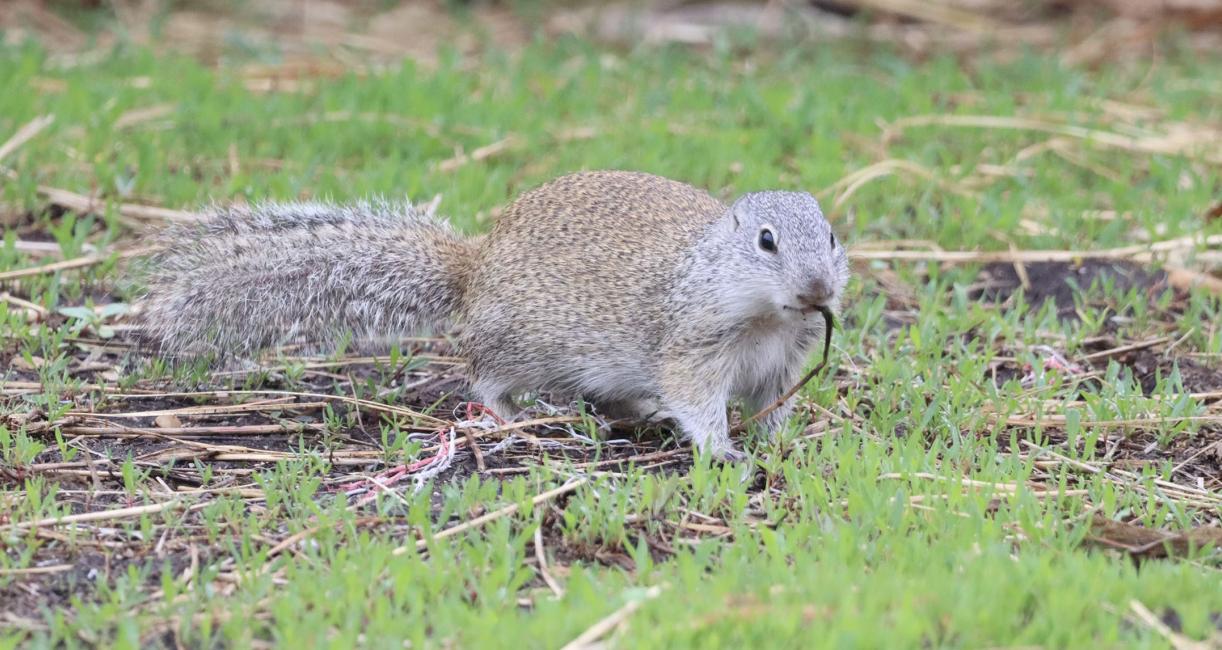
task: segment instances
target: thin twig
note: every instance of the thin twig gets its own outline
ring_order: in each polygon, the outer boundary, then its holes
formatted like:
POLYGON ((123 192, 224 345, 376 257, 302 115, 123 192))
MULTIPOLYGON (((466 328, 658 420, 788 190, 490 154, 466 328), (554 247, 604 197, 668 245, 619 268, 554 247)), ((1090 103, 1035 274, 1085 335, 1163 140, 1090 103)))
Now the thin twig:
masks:
POLYGON ((1125 353, 1149 348, 1169 341, 1170 337, 1165 336, 1101 351, 1086 355, 1081 359, 1084 361, 1093 361, 1110 358, 1125 353))
MULTIPOLYGON (((520 505, 515 503, 443 530, 432 536, 433 540, 444 539, 472 529, 478 528, 489 522, 512 514, 518 511, 520 505)), ((581 477, 558 487, 535 496, 531 501, 531 505, 535 506, 573 491, 584 485, 589 481, 589 477, 581 477)), ((420 539, 414 546, 401 546, 393 550, 393 555, 401 555, 413 549, 419 551, 427 548, 430 539, 420 539)))
POLYGON ((1101 146, 1145 153, 1198 157, 1203 160, 1217 163, 1222 161, 1222 155, 1216 145, 1219 140, 1217 132, 1196 133, 1191 135, 1179 134, 1155 134, 1139 137, 1119 134, 1115 132, 1032 118, 983 115, 960 115, 933 114, 903 117, 886 126, 887 134, 896 133, 912 126, 943 126, 1002 129, 1035 131, 1073 138, 1101 146))
POLYGON ((180 499, 173 499, 161 503, 85 513, 47 518, 30 522, 14 522, 9 525, 8 529, 18 529, 102 521, 131 518, 143 515, 163 512, 184 506, 185 502, 180 499))
MULTIPOLYGON (((134 219, 191 223, 199 221, 202 215, 195 213, 154 206, 124 203, 119 203, 117 209, 120 215, 134 219)), ((103 206, 100 200, 63 189, 46 186, 38 186, 38 192, 54 205, 82 214, 92 214, 100 212, 103 206)))
POLYGON ((1207 650, 1213 646, 1209 644, 1195 641, 1175 632, 1139 601, 1134 599, 1130 601, 1130 608, 1139 619, 1143 623, 1165 638, 1176 650, 1207 650))
POLYGON ((442 172, 451 172, 473 161, 480 161, 495 156, 519 144, 516 136, 510 135, 500 140, 476 149, 469 155, 462 153, 441 162, 437 165, 437 169, 442 172))
POLYGON ((279 433, 301 433, 307 431, 324 431, 326 426, 322 424, 295 422, 287 422, 282 424, 262 425, 234 425, 183 427, 159 427, 155 429, 138 427, 88 426, 61 426, 61 433, 78 436, 138 437, 153 434, 164 436, 216 436, 261 435, 279 433))
POLYGON ((272 395, 301 397, 322 400, 336 401, 373 410, 421 420, 421 427, 430 430, 449 425, 446 421, 408 408, 398 407, 369 400, 353 398, 343 395, 332 395, 308 392, 272 390, 215 390, 213 391, 169 392, 152 394, 127 392, 121 393, 112 393, 110 397, 118 399, 137 399, 186 397, 252 395, 272 395))
POLYGON ((41 575, 59 573, 65 572, 74 569, 76 565, 72 564, 59 564, 46 566, 23 568, 0 568, 0 576, 41 575))
POLYGON ((470 450, 475 460, 478 472, 485 473, 487 469, 482 452, 476 441, 474 431, 470 428, 465 428, 464 433, 467 440, 467 446, 470 450))
POLYGON ((68 412, 65 416, 72 417, 117 418, 117 419, 155 417, 165 415, 186 416, 232 414, 269 411, 295 410, 299 411, 320 409, 328 405, 326 401, 297 403, 293 402, 280 402, 268 404, 261 404, 257 403, 210 406, 184 407, 182 408, 146 411, 109 413, 103 412, 68 412))
POLYGON ((563 646, 562 650, 581 650, 595 647, 596 642, 608 635, 621 625, 639 609, 646 601, 657 597, 661 592, 661 586, 652 586, 646 590, 642 597, 629 602, 611 614, 597 622, 569 643, 563 646))
POLYGON ((14 270, 0 273, 0 281, 4 281, 52 273, 59 271, 89 267, 109 260, 113 257, 117 259, 125 259, 147 254, 156 249, 147 247, 121 251, 113 254, 98 254, 88 255, 40 266, 14 270))
POLYGON ((543 543, 542 530, 542 520, 534 533, 534 543, 535 553, 540 575, 549 588, 558 599, 564 597, 564 591, 550 574, 543 543))
MULTIPOLYGON (((327 525, 317 525, 302 530, 287 537, 269 549, 266 554, 268 559, 272 558, 279 554, 290 547, 312 536, 325 529, 341 525, 345 522, 340 521, 327 525)), ((378 516, 369 516, 356 519, 353 523, 354 527, 358 528, 380 522, 384 519, 378 516)))
POLYGON ((739 434, 752 424, 759 421, 777 409, 781 407, 827 366, 830 350, 831 338, 835 323, 833 315, 829 307, 819 307, 819 311, 823 315, 825 324, 825 345, 821 362, 812 369, 784 394, 771 404, 750 417, 740 422, 732 431, 739 434))
POLYGON ((1134 258, 1202 246, 1209 247, 1222 246, 1222 235, 1201 236, 1193 235, 1149 244, 1141 244, 1109 249, 1087 250, 1030 250, 996 251, 886 250, 867 250, 857 249, 850 251, 850 258, 857 260, 918 261, 954 264, 999 262, 1005 263, 1024 262, 1028 263, 1049 262, 1074 262, 1087 259, 1117 259, 1134 258))
POLYGON ((32 139, 39 133, 54 121, 54 115, 48 114, 36 118, 25 124, 0 146, 0 161, 2 161, 8 156, 32 139))

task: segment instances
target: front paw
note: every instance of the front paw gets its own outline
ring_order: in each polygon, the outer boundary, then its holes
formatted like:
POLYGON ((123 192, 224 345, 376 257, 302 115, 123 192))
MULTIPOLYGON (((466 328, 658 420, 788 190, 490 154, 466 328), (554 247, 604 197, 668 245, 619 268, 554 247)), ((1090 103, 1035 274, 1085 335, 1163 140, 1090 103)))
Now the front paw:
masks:
POLYGON ((778 416, 766 418, 761 424, 761 428, 770 442, 776 442, 779 438, 781 433, 789 419, 790 413, 778 416))
POLYGON ((723 464, 734 465, 746 463, 749 459, 749 455, 730 446, 714 449, 709 450, 711 457, 716 461, 723 464))

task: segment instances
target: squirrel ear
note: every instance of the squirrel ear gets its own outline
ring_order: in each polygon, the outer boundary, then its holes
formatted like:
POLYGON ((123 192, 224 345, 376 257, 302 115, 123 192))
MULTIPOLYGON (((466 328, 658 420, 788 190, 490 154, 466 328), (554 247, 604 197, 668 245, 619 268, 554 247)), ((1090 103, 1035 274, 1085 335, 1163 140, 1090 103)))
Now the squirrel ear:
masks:
POLYGON ((728 215, 732 225, 732 229, 736 231, 740 225, 738 212, 739 206, 737 201, 728 208, 728 215))

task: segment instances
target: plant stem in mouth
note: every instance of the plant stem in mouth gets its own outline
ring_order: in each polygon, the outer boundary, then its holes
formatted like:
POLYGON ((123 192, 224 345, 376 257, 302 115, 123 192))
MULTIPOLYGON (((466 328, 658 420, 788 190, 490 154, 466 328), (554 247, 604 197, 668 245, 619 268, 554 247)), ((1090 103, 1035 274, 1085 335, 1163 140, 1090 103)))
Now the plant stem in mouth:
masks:
POLYGON ((822 358, 819 364, 813 368, 792 387, 778 399, 771 404, 745 420, 733 428, 732 432, 737 433, 744 431, 751 424, 757 422, 781 406, 807 384, 828 364, 832 334, 835 324, 834 314, 829 306, 821 305, 811 309, 822 314, 825 322, 825 343, 822 358))

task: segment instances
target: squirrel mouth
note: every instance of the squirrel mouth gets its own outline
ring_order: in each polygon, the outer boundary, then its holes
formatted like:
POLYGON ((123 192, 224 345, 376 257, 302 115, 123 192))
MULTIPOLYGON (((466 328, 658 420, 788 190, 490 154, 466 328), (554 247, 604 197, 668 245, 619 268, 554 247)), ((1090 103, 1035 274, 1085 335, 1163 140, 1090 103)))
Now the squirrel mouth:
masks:
POLYGON ((831 310, 830 308, 824 305, 809 305, 798 307, 797 307, 787 305, 783 306, 783 310, 794 311, 806 315, 810 315, 816 313, 823 313, 831 310))
POLYGON ((825 338, 823 356, 823 363, 826 364, 830 347, 832 332, 835 327, 835 321, 834 314, 830 306, 819 304, 815 304, 802 307, 783 306, 783 310, 796 311, 804 315, 808 315, 818 313, 823 316, 824 324, 824 334, 825 338))

